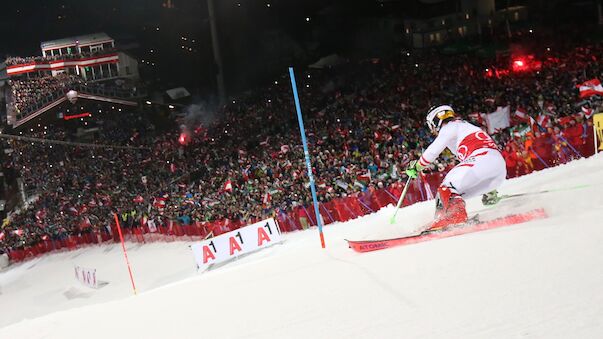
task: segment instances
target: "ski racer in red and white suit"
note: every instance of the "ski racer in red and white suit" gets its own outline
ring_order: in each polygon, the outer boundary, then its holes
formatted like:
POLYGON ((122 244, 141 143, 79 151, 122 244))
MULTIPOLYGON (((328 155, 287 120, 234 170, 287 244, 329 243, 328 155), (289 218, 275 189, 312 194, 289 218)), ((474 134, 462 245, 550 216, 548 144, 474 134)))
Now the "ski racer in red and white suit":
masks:
POLYGON ((407 172, 411 177, 414 169, 415 174, 435 160, 446 147, 461 161, 445 177, 438 190, 436 201, 436 211, 435 220, 428 229, 439 229, 454 224, 467 222, 467 216, 464 199, 480 195, 494 190, 500 186, 506 177, 506 166, 505 161, 494 142, 488 134, 478 127, 456 117, 452 108, 446 104, 431 109, 427 118, 428 125, 433 133, 437 135, 436 139, 427 148, 417 162, 412 162, 407 172))

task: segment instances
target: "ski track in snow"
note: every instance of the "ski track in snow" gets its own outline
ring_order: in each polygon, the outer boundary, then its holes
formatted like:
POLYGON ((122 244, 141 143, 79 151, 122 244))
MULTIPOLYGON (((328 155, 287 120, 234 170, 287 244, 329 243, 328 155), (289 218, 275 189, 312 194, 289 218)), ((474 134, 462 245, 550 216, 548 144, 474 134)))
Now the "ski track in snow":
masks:
POLYGON ((363 239, 397 237, 429 221, 433 215, 433 201, 416 204, 400 210, 395 226, 388 223, 394 206, 348 222, 325 227, 326 249, 321 249, 316 229, 285 234, 284 242, 205 273, 197 273, 188 242, 157 243, 144 245, 127 244, 139 295, 133 296, 120 245, 113 244, 48 255, 0 271, 0 338, 107 338, 111 337, 172 338, 525 338, 603 338, 603 223, 600 216, 603 206, 603 156, 595 156, 505 182, 500 191, 504 194, 566 188, 584 184, 588 187, 508 199, 493 208, 483 208, 479 198, 468 200, 468 211, 487 218, 544 207, 550 218, 497 229, 363 254, 348 249, 344 239, 363 239), (96 290, 85 287, 74 279, 73 265, 97 269, 97 278, 109 284, 96 290))

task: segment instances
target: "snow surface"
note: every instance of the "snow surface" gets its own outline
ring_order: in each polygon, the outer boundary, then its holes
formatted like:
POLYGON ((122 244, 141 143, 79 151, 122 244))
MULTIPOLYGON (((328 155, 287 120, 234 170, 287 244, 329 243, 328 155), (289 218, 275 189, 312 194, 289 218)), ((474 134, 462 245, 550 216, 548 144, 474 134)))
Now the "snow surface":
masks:
POLYGON ((127 244, 139 293, 134 297, 119 245, 106 245, 46 256, 0 271, 0 338, 312 338, 603 338, 603 224, 601 214, 603 206, 603 156, 597 156, 505 182, 500 191, 507 194, 553 189, 558 191, 506 200, 493 208, 483 208, 478 198, 468 201, 468 211, 489 217, 544 207, 550 215, 548 219, 450 238, 363 254, 351 251, 343 239, 363 239, 397 236, 428 221, 433 216, 433 202, 420 203, 400 210, 397 226, 387 223, 394 207, 388 207, 374 214, 325 228, 327 248, 321 250, 317 232, 313 230, 284 234, 285 242, 205 273, 197 273, 188 242, 159 243, 143 245, 127 244), (109 283, 97 290, 82 286, 74 278, 73 265, 96 268, 99 280, 109 283))

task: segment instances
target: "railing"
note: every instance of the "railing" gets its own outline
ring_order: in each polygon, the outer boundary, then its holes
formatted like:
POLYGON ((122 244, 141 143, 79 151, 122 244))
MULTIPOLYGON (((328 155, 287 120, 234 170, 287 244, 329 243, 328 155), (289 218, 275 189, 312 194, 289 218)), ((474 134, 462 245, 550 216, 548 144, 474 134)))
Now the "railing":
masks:
POLYGON ((116 87, 108 87, 94 86, 78 84, 73 89, 80 93, 88 94, 93 95, 98 95, 112 98, 127 99, 137 99, 146 94, 146 92, 141 90, 137 88, 132 90, 121 89, 116 87))

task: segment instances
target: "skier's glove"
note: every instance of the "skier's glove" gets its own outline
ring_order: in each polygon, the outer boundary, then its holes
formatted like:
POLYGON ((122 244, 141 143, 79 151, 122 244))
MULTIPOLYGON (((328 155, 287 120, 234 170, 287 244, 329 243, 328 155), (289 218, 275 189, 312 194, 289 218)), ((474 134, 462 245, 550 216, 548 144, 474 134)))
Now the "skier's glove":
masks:
POLYGON ((415 179, 417 178, 419 173, 425 168, 419 164, 417 160, 412 160, 409 164, 405 172, 410 178, 415 179))

